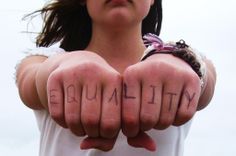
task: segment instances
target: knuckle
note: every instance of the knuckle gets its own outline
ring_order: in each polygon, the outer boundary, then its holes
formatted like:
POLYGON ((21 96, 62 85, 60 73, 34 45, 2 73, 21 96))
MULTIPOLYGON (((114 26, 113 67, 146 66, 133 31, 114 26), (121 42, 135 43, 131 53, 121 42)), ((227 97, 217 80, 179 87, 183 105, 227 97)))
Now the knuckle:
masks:
POLYGON ((114 73, 113 76, 114 81, 117 82, 121 82, 122 80, 122 76, 118 73, 114 73))
POLYGON ((152 67, 148 70, 152 70, 149 72, 153 73, 154 70, 156 74, 157 73, 156 75, 159 75, 157 76, 165 80, 167 78, 171 78, 175 77, 176 79, 176 75, 177 71, 174 67, 173 69, 173 66, 168 63, 163 61, 161 61, 157 62, 158 63, 152 65, 152 67))
POLYGON ((62 76, 63 72, 60 70, 56 70, 52 72, 51 72, 48 78, 48 81, 56 81, 60 80, 60 79, 62 76))
POLYGON ((109 82, 112 82, 110 83, 116 85, 119 84, 120 85, 122 81, 122 76, 118 73, 116 72, 112 72, 108 74, 109 75, 105 77, 107 78, 109 82))
POLYGON ((161 67, 160 69, 158 63, 152 62, 151 62, 146 65, 142 67, 139 68, 143 70, 140 71, 140 73, 143 72, 142 76, 146 79, 147 78, 154 77, 152 76, 156 77, 156 75, 160 74, 161 67))
POLYGON ((195 73, 192 77, 190 82, 192 83, 190 84, 196 85, 197 83, 197 86, 200 86, 201 82, 199 81, 201 81, 198 75, 196 74, 195 73))
POLYGON ((183 69, 175 68, 176 69, 172 68, 173 69, 169 70, 168 75, 169 73, 170 78, 174 78, 176 82, 177 81, 179 82, 183 81, 184 76, 185 78, 186 73, 183 69))
POLYGON ((170 63, 163 60, 160 60, 152 64, 152 66, 155 70, 155 67, 157 69, 161 69, 165 70, 168 69, 172 69, 173 68, 171 64, 170 63))
POLYGON ((121 125, 117 122, 113 120, 108 120, 104 121, 101 125, 101 133, 103 137, 108 138, 114 138, 120 126, 121 125))
POLYGON ((85 133, 81 124, 81 122, 78 115, 70 113, 71 114, 67 114, 65 121, 67 125, 70 129, 72 132, 73 133, 78 136, 84 136, 85 134, 85 133))
POLYGON ((80 69, 84 72, 93 71, 91 72, 98 71, 96 70, 100 68, 100 67, 98 63, 89 61, 85 61, 87 62, 83 62, 80 66, 79 64, 80 69))
POLYGON ((105 131, 113 131, 117 130, 117 129, 119 126, 118 122, 117 122, 113 120, 108 120, 102 123, 102 129, 105 131))
POLYGON ((85 61, 85 62, 79 64, 75 66, 75 70, 80 76, 84 76, 83 75, 87 77, 88 76, 92 76, 90 75, 95 76, 100 72, 96 72, 101 70, 100 69, 100 68, 98 64, 94 62, 89 61, 85 61), (82 75, 79 74, 81 73, 82 75))
POLYGON ((177 79, 181 80, 184 74, 184 73, 185 72, 180 69, 174 69, 176 70, 171 70, 173 71, 169 74, 172 74, 172 78, 173 76, 176 80, 177 79))
POLYGON ((79 116, 75 114, 71 113, 69 114, 67 114, 66 117, 66 123, 69 125, 74 126, 72 127, 79 125, 80 123, 79 116))
POLYGON ((77 136, 81 136, 80 137, 87 135, 86 134, 83 129, 74 128, 76 129, 73 128, 72 130, 70 127, 71 132, 77 136))
POLYGON ((84 125, 88 127, 94 127, 98 125, 99 121, 97 117, 93 115, 87 115, 83 118, 82 119, 83 126, 84 125))
POLYGON ((51 111, 50 113, 51 117, 55 120, 60 120, 62 117, 62 113, 61 113, 57 111, 51 111))
POLYGON ((152 70, 157 70, 162 69, 159 67, 165 67, 165 63, 161 61, 155 62, 151 61, 153 62, 151 62, 146 66, 145 70, 154 71, 152 70))
POLYGON ((147 114, 143 114, 142 113, 141 118, 140 120, 142 125, 149 126, 154 126, 156 124, 157 120, 157 118, 151 115, 147 114))
POLYGON ((171 125, 173 121, 173 117, 170 115, 166 115, 166 116, 161 118, 159 123, 161 126, 166 128, 167 127, 171 125))
POLYGON ((182 121, 186 121, 190 120, 193 116, 194 114, 194 112, 190 111, 180 111, 179 114, 179 119, 182 121))
POLYGON ((72 67, 70 68, 64 68, 58 69, 52 72, 49 77, 49 80, 54 81, 64 81, 66 80, 75 78, 77 75, 77 70, 76 70, 72 67))
POLYGON ((196 84, 200 83, 200 79, 198 75, 197 76, 197 72, 196 74, 193 70, 193 72, 189 72, 185 74, 186 78, 188 81, 189 82, 192 84, 196 84))
POLYGON ((139 72, 137 68, 136 69, 134 65, 133 66, 129 66, 129 67, 125 69, 127 70, 125 70, 123 75, 125 75, 125 78, 131 78, 137 74, 139 72))
POLYGON ((135 127, 138 125, 138 121, 137 118, 133 117, 124 117, 123 120, 124 125, 126 125, 128 127, 135 127))
POLYGON ((64 120, 63 113, 61 111, 55 110, 51 109, 53 110, 50 110, 50 115, 52 118, 53 119, 58 122, 63 122, 64 120))

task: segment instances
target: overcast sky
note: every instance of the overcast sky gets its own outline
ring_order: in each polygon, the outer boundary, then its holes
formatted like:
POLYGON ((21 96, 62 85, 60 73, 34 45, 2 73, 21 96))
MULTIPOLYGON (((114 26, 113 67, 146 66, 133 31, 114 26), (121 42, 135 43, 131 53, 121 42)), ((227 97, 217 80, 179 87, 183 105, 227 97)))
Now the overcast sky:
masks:
MULTIPOLYGON (((166 41, 183 39, 211 59, 215 65, 218 75, 217 85, 215 95, 212 101, 208 107, 202 111, 196 114, 193 124, 186 143, 185 156, 232 156, 236 155, 235 141, 236 139, 236 105, 235 101, 236 95, 235 88, 236 72, 235 68, 236 64, 234 60, 236 56, 236 0, 163 0, 164 16, 161 38, 166 41)), ((39 135, 34 116, 31 110, 25 107, 20 101, 14 81, 14 66, 22 56, 22 52, 34 46, 34 36, 21 33, 27 29, 27 22, 21 21, 22 16, 39 8, 44 4, 45 0, 22 0, 8 1, 0 0, 0 17, 1 21, 0 26, 0 50, 1 48, 0 75, 0 96, 1 100, 0 105, 0 156, 13 156, 17 155, 36 156, 38 152, 39 139, 39 135)), ((30 24, 29 28, 39 28, 38 23, 36 20, 34 25, 30 24)))

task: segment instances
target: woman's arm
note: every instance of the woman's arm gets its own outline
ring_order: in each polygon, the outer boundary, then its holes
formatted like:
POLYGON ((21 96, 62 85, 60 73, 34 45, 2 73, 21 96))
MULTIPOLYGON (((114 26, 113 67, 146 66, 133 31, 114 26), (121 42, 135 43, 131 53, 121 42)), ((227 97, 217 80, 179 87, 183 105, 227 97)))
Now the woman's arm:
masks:
POLYGON ((36 78, 36 74, 40 66, 47 58, 48 57, 40 56, 34 56, 32 55, 22 60, 22 61, 17 69, 16 74, 16 80, 19 92, 20 97, 24 104, 28 107, 32 109, 44 109, 44 106, 41 104, 38 93, 37 94, 36 81, 35 83, 36 78))
MULTIPOLYGON (((100 145, 99 146, 101 150, 107 150, 113 148, 113 146, 120 128, 122 81, 121 75, 114 69, 102 58, 94 53, 84 51, 82 52, 74 52, 59 54, 49 57, 49 58, 41 56, 31 56, 24 59, 19 66, 17 73, 17 83, 20 96, 25 105, 33 109, 46 109, 54 120, 63 127, 68 128, 77 136, 84 136, 85 134, 89 137, 94 137, 96 141, 92 141, 92 145, 101 139, 102 141, 100 145), (110 145, 102 142, 109 139, 110 145)), ((85 141, 81 146, 81 148, 88 148, 91 146, 87 146, 85 141)))
POLYGON ((207 106, 210 102, 213 96, 215 88, 216 80, 216 72, 214 66, 210 60, 206 59, 204 60, 206 65, 207 71, 205 80, 203 90, 201 96, 199 100, 198 107, 198 108, 196 109, 201 110, 207 106))

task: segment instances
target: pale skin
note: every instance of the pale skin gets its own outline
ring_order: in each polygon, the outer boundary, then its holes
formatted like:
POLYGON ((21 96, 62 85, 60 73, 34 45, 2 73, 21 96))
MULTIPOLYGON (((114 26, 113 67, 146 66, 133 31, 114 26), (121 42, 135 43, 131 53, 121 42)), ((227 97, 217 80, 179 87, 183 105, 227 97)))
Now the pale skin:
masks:
POLYGON ((180 126, 190 120, 197 111, 207 106, 213 96, 216 78, 215 70, 211 62, 206 59, 207 71, 204 88, 200 88, 200 80, 198 76, 187 63, 178 58, 168 54, 162 54, 154 55, 141 62, 139 61, 145 49, 141 36, 141 22, 148 12, 153 0, 133 0, 132 3, 126 2, 122 5, 115 6, 102 0, 94 2, 94 0, 87 0, 86 3, 90 15, 93 21, 93 32, 91 41, 88 46, 84 51, 76 51, 69 53, 59 54, 49 58, 42 56, 32 56, 23 60, 17 72, 17 81, 21 98, 25 105, 33 109, 46 109, 54 120, 60 125, 71 130, 77 136, 88 136, 81 144, 82 149, 96 148, 106 151, 113 148, 117 136, 120 130, 127 136, 128 143, 132 146, 145 148, 149 150, 155 150, 156 146, 154 141, 144 132, 151 129, 166 129, 171 125, 180 126))

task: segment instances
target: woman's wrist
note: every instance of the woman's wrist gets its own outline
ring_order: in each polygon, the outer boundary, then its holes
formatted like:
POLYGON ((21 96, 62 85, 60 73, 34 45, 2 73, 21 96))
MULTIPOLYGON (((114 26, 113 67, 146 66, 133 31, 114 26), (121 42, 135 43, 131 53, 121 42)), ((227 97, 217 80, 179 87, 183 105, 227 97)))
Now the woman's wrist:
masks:
POLYGON ((179 42, 175 42, 165 43, 157 36, 153 34, 148 34, 144 36, 144 42, 147 47, 146 51, 145 51, 143 56, 141 59, 141 61, 143 61, 149 57, 155 54, 170 54, 181 59, 191 66, 192 69, 196 72, 199 77, 201 81, 201 85, 202 91, 205 84, 204 83, 206 78, 205 77, 207 72, 206 69, 206 65, 204 61, 205 57, 201 54, 196 52, 196 51, 186 44, 185 45, 185 41, 181 40, 179 42))
POLYGON ((206 59, 203 61, 205 61, 206 67, 206 73, 204 81, 204 85, 202 89, 200 99, 199 98, 198 110, 201 110, 207 106, 211 100, 211 99, 213 96, 215 88, 216 78, 216 73, 215 68, 210 60, 206 59))

